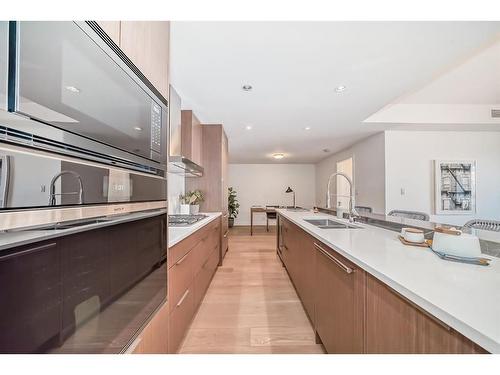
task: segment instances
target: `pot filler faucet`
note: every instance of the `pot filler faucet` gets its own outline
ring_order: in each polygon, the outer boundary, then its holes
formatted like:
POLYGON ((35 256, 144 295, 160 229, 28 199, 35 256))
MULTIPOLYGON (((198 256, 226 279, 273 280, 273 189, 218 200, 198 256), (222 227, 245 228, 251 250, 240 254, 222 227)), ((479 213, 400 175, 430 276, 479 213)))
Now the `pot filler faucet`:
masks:
POLYGON ((353 222, 355 217, 360 216, 354 207, 353 183, 351 179, 346 174, 339 172, 335 173, 331 174, 328 180, 327 187, 327 199, 326 208, 329 209, 331 208, 331 198, 330 185, 333 177, 340 176, 344 177, 347 181, 349 185, 349 222, 353 222))
POLYGON ((83 204, 83 185, 82 180, 79 174, 73 171, 62 171, 55 175, 52 179, 50 183, 50 187, 49 206, 56 206, 56 196, 59 195, 77 195, 77 193, 79 197, 78 204, 83 204), (71 175, 78 180, 79 186, 79 192, 74 192, 62 193, 56 194, 55 189, 55 184, 57 180, 65 174, 71 175))

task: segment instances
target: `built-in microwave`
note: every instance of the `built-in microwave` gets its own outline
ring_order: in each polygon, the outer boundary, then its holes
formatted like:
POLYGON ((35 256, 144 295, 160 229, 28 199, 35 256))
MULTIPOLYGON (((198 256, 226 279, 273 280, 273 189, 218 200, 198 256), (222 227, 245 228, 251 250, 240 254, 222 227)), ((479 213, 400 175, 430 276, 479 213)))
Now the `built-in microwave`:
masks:
POLYGON ((167 163, 167 140, 168 102, 162 95, 110 39, 95 22, 50 22, 10 21, 9 26, 7 107, 9 112, 31 121, 20 125, 12 121, 6 134, 12 136, 27 134, 31 141, 36 140, 40 146, 54 147, 59 144, 66 149, 80 150, 84 154, 129 161, 135 165, 144 165, 154 169, 167 163))

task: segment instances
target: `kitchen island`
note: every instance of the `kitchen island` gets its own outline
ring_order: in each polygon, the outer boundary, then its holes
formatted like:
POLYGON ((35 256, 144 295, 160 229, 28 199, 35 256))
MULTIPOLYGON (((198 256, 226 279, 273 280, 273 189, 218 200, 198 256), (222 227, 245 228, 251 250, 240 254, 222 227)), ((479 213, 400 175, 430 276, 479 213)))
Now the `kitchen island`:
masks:
POLYGON ((304 212, 293 212, 279 209, 278 252, 296 287, 320 339, 326 344, 328 333, 340 328, 344 332, 336 333, 357 336, 347 347, 332 341, 331 349, 348 352, 393 352, 398 351, 411 353, 416 352, 485 352, 500 353, 500 326, 497 321, 500 314, 500 301, 498 287, 500 280, 500 264, 498 258, 491 257, 490 266, 484 267, 458 263, 441 260, 428 249, 403 245, 397 237, 397 233, 365 224, 355 223, 356 229, 321 229, 303 219, 326 218, 347 222, 322 213, 304 212), (334 290, 323 290, 329 282, 327 261, 343 273, 334 276, 332 286, 339 286, 339 294, 334 290), (337 311, 340 315, 327 319, 322 316, 322 311, 337 311), (387 341, 394 341, 394 345, 383 345, 387 341), (347 305, 335 306, 336 300, 347 305), (347 315, 347 321, 342 322, 343 314, 347 315), (325 299, 331 300, 329 306, 325 299), (315 291, 311 296, 310 289, 315 291), (350 325, 352 330, 345 329, 350 325))

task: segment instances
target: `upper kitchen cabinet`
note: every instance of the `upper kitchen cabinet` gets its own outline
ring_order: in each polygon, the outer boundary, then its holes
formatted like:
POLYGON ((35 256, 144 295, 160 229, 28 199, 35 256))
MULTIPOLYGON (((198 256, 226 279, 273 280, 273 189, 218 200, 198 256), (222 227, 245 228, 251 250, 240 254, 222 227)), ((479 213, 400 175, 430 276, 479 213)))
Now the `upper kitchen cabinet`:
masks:
POLYGON ((120 45, 120 37, 121 21, 97 21, 98 24, 111 39, 115 44, 120 45))
POLYGON ((203 166, 202 159, 202 127, 200 122, 193 112, 190 110, 182 110, 181 121, 181 155, 189 159, 196 164, 203 166))
POLYGON ((169 50, 169 37, 170 25, 168 21, 120 21, 120 48, 141 71, 165 98, 168 98, 168 72, 169 50))
POLYGON ((227 182, 228 168, 228 141, 222 125, 201 125, 201 135, 202 139, 201 156, 201 163, 204 169, 203 177, 186 179, 186 190, 191 190, 200 189, 204 194, 204 200, 200 205, 200 211, 205 212, 222 212, 221 247, 221 252, 220 265, 228 247, 228 243, 227 239, 228 231, 228 186, 227 182))

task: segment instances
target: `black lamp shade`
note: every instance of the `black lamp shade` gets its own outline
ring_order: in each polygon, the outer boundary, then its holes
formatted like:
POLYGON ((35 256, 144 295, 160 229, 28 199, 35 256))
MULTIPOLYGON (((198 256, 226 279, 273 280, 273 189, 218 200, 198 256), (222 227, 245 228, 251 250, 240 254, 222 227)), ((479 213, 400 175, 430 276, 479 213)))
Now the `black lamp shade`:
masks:
POLYGON ((292 187, 288 187, 285 192, 286 193, 290 193, 294 191, 290 188, 292 187))

